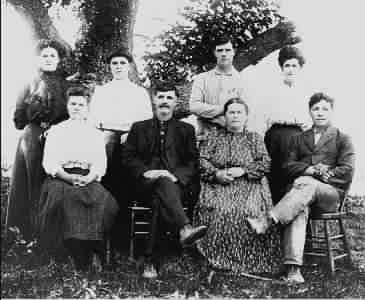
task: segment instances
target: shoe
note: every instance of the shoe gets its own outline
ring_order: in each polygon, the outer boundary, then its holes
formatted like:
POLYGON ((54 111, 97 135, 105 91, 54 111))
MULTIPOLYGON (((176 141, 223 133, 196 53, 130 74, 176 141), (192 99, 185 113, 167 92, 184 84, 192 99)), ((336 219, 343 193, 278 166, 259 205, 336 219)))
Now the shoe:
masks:
POLYGON ((288 273, 286 278, 285 279, 287 282, 292 283, 304 283, 305 281, 301 273, 300 268, 299 266, 290 266, 288 270, 288 273))
POLYGON ((158 273, 157 273, 156 269, 152 263, 145 263, 144 270, 142 276, 143 278, 150 279, 154 279, 158 277, 158 273))
POLYGON ((248 217, 247 219, 248 223, 253 230, 258 234, 264 234, 270 226, 270 224, 269 219, 265 217, 259 218, 250 218, 248 217))
POLYGON ((181 243, 183 247, 191 245, 206 234, 207 230, 207 226, 201 225, 203 226, 193 227, 189 224, 183 227, 180 231, 180 243, 181 243))

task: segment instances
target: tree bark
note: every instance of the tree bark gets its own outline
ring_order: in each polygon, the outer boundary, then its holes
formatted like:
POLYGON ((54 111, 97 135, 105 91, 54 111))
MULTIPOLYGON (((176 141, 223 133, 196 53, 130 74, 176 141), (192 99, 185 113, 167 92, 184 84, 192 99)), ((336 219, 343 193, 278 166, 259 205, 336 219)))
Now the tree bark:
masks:
MULTIPOLYGON (((83 13, 85 18, 86 28, 84 36, 77 44, 76 51, 79 53, 77 61, 78 67, 72 69, 77 70, 81 73, 99 73, 103 78, 106 72, 104 61, 107 54, 112 50, 118 48, 123 48, 131 53, 133 49, 133 34, 139 0, 87 0, 83 7, 83 13)), ((58 40, 68 51, 71 55, 71 47, 59 34, 48 14, 48 9, 41 0, 5 0, 10 4, 29 21, 33 28, 35 41, 46 38, 58 40)), ((137 73, 134 65, 130 78, 137 82, 137 73)))
POLYGON ((69 53, 71 52, 71 48, 69 44, 61 37, 57 30, 54 26, 48 14, 48 9, 44 5, 41 0, 6 0, 7 3, 12 5, 15 9, 29 21, 33 29, 34 36, 35 40, 46 39, 52 39, 56 40, 62 44, 69 53))
POLYGON ((96 72, 103 75, 106 71, 104 62, 107 55, 110 51, 118 48, 122 48, 130 52, 133 50, 133 32, 139 0, 96 0, 86 2, 83 10, 88 28, 83 41, 80 41, 78 49, 81 55, 79 59, 80 63, 80 68, 82 72, 96 72))
POLYGON ((274 51, 283 47, 291 44, 295 44, 301 41, 301 38, 297 35, 294 24, 289 21, 282 21, 277 25, 261 34, 259 36, 248 42, 247 48, 243 49, 238 49, 234 60, 234 64, 237 70, 241 71, 247 67, 252 64, 254 65, 258 63, 261 59, 265 57, 274 51))

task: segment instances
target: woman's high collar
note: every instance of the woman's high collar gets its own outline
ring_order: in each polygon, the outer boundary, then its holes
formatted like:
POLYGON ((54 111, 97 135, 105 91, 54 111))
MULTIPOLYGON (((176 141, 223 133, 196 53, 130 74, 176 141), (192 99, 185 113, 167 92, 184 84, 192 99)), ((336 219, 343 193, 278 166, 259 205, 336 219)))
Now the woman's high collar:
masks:
POLYGON ((39 70, 39 76, 42 78, 52 78, 63 77, 63 72, 59 70, 53 71, 47 71, 39 70))
POLYGON ((243 130, 235 131, 231 130, 227 128, 225 128, 227 133, 231 134, 232 135, 244 135, 246 132, 246 126, 245 126, 241 129, 243 130))

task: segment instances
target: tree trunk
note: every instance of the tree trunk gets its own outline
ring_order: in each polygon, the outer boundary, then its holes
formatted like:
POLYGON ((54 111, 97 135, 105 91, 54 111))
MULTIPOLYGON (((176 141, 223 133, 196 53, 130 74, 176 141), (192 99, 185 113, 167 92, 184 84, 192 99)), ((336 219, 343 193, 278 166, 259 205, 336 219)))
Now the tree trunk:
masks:
POLYGON ((105 58, 110 51, 118 48, 122 48, 130 52, 133 50, 133 32, 139 0, 96 0, 94 1, 86 1, 83 12, 86 20, 87 27, 87 32, 83 40, 79 43, 77 48, 80 54, 79 60, 81 72, 95 72, 102 76, 106 72, 105 65, 105 58))
POLYGON ((60 36, 57 30, 54 26, 48 14, 48 9, 44 5, 41 0, 6 0, 8 4, 10 4, 22 15, 28 20, 33 28, 34 36, 35 40, 46 39, 53 39, 59 41, 65 48, 70 54, 71 48, 69 44, 60 36))
MULTIPOLYGON (((139 0, 86 0, 83 8, 83 12, 85 19, 85 27, 86 29, 82 38, 76 45, 77 61, 78 67, 73 66, 74 71, 78 70, 81 73, 99 73, 100 77, 104 77, 106 70, 104 62, 107 54, 112 50, 118 48, 123 48, 131 53, 133 49, 133 32, 135 23, 139 0)), ((48 10, 42 0, 5 0, 10 4, 20 13, 28 19, 33 28, 34 36, 36 40, 48 38, 57 40, 63 44, 67 50, 71 53, 71 47, 59 34, 48 14, 48 10)), ((132 80, 137 81, 136 68, 131 73, 132 80)))

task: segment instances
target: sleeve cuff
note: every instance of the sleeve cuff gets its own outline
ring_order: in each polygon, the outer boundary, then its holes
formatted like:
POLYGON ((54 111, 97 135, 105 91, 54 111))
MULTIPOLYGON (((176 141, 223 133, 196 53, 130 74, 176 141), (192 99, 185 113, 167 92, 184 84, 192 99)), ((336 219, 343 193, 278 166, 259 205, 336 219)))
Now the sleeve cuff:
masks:
POLYGON ((47 173, 54 178, 58 177, 57 176, 58 171, 60 171, 61 167, 56 167, 54 168, 47 173))

